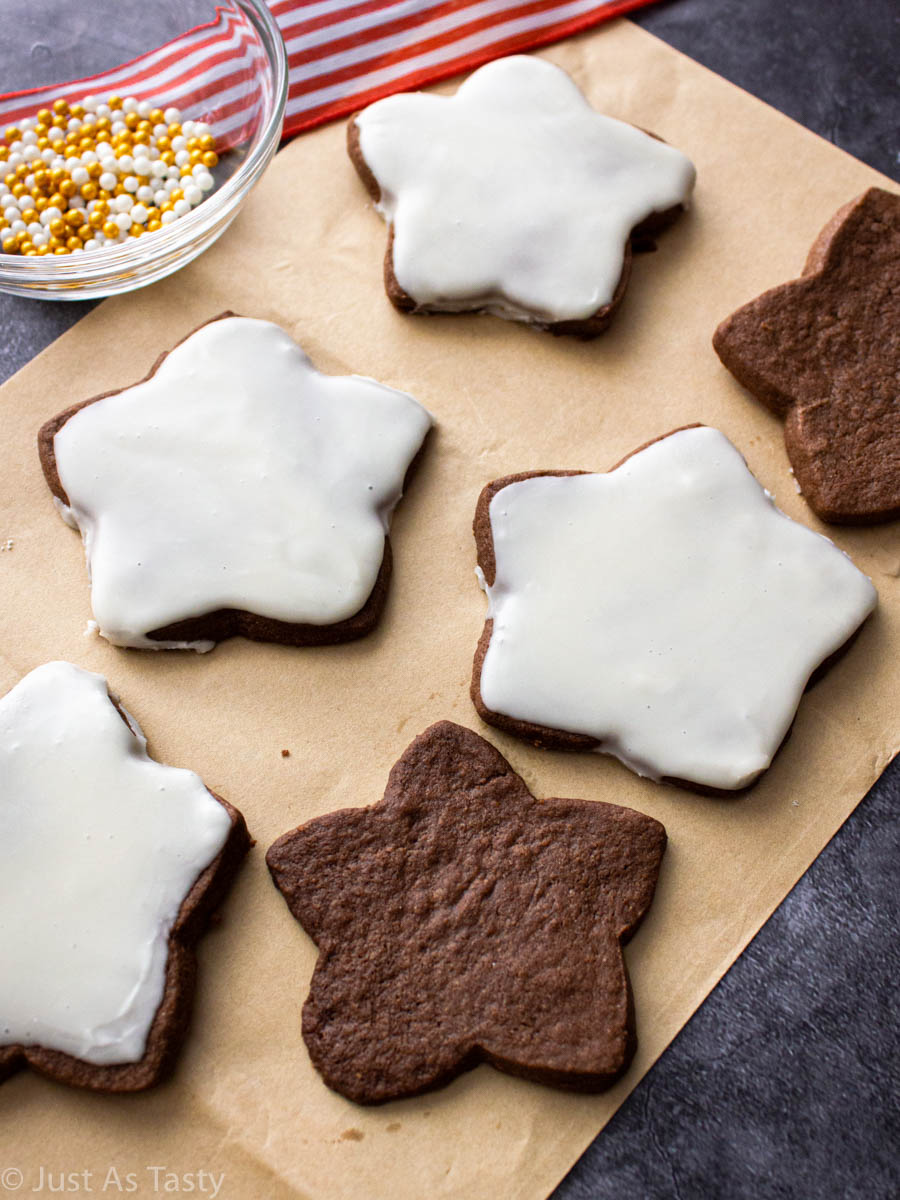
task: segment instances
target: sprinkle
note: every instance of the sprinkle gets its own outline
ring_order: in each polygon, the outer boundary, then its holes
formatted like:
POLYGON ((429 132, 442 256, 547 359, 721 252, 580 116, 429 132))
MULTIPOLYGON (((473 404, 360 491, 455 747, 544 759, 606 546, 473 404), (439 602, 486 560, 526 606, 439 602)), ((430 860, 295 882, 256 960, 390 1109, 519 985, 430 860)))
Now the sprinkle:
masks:
POLYGON ((73 103, 60 99, 0 134, 0 250, 18 255, 76 254, 125 241, 168 226, 200 204, 215 184, 211 171, 219 161, 210 127, 202 121, 183 120, 177 107, 162 108, 150 102, 112 95, 104 102, 95 95, 73 103))

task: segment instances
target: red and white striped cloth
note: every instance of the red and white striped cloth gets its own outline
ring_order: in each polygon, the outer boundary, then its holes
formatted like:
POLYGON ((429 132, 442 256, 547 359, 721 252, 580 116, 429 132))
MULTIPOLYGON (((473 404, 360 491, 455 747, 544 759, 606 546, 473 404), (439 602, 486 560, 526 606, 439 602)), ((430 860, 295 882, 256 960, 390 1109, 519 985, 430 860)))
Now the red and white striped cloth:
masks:
MULTIPOLYGON (((423 86, 467 70, 502 55, 527 50, 567 36, 652 1, 649 0, 359 0, 267 0, 284 38, 289 62, 289 87, 283 132, 285 138, 351 112, 389 93, 423 86)), ((18 122, 61 95, 72 102, 92 93, 103 98, 115 92, 189 110, 209 122, 224 147, 240 142, 255 105, 252 77, 254 62, 263 53, 245 19, 235 10, 216 8, 214 21, 192 29, 161 47, 101 75, 0 96, 0 129, 18 122)))

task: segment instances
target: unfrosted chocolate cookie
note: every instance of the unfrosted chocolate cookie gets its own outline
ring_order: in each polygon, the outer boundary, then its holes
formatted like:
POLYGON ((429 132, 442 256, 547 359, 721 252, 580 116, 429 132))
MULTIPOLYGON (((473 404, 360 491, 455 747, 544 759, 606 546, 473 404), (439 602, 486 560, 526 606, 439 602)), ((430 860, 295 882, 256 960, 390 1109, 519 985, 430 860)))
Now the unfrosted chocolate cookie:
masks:
POLYGON ((768 767, 789 729, 804 690, 818 669, 847 644, 877 602, 873 586, 834 545, 780 513, 733 445, 718 430, 697 426, 675 431, 636 450, 610 472, 539 471, 510 476, 488 483, 478 500, 474 524, 480 578, 489 600, 488 616, 475 656, 470 694, 482 719, 532 743, 556 749, 603 751, 642 775, 716 793, 734 792, 749 786, 768 767))
POLYGON ((242 814, 206 788, 196 774, 151 760, 138 724, 109 696, 104 678, 59 661, 35 669, 0 701, 0 760, 3 781, 0 820, 0 1082, 26 1065, 57 1081, 104 1092, 131 1092, 151 1087, 171 1071, 188 1028, 196 975, 195 947, 251 843, 242 814))
POLYGON ((488 312, 563 334, 592 338, 604 330, 621 302, 630 273, 632 250, 654 249, 653 238, 686 207, 694 184, 694 167, 684 155, 649 133, 595 112, 566 73, 542 59, 510 55, 473 72, 451 99, 420 93, 391 96, 358 113, 348 125, 348 154, 390 228, 383 273, 388 297, 399 310, 417 312, 488 312))
POLYGON ((812 246, 801 278, 771 289, 727 318, 714 333, 713 346, 726 368, 760 401, 785 420, 786 449, 798 483, 812 510, 825 521, 862 525, 900 517, 900 196, 874 187, 836 212, 812 246))
POLYGON ((360 1104, 379 1103, 435 1088, 483 1060, 511 1074, 569 1089, 595 1091, 610 1086, 628 1066, 636 1047, 632 996, 621 952, 651 903, 666 839, 662 824, 635 811, 602 802, 535 798, 499 753, 475 733, 449 722, 439 722, 416 738, 392 769, 383 799, 370 808, 341 810, 312 821, 278 840, 266 854, 270 870, 292 913, 320 949, 303 1016, 303 1035, 312 1060, 328 1086, 360 1104))
POLYGON ((177 648, 209 649, 218 641, 235 635, 293 645, 329 644, 359 637, 373 629, 384 606, 392 564, 388 534, 392 512, 432 422, 429 414, 410 396, 359 376, 325 376, 316 370, 299 346, 275 324, 225 313, 200 327, 158 360, 147 378, 130 387, 89 399, 51 418, 40 430, 39 449, 44 474, 65 520, 82 531, 88 559, 92 606, 100 634, 115 644, 146 649, 177 648))

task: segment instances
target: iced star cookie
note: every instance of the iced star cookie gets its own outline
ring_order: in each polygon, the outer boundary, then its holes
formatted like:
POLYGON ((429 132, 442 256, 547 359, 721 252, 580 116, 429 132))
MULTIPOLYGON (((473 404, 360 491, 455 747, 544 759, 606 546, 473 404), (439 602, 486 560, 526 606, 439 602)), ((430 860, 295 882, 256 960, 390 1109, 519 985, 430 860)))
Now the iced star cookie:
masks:
POLYGON ((635 1050, 634 1007, 621 947, 636 930, 652 900, 667 836, 661 823, 613 804, 567 799, 536 800, 502 756, 477 734, 447 721, 433 725, 413 741, 392 769, 383 799, 372 807, 332 812, 280 838, 266 854, 270 870, 291 911, 320 949, 303 1015, 303 1036, 313 1063, 328 1086, 360 1104, 380 1103, 435 1088, 482 1061, 518 1076, 568 1089, 594 1091, 608 1087, 626 1070, 635 1050))
POLYGON ((1 1081, 26 1065, 60 1082, 107 1092, 138 1091, 154 1085, 171 1070, 188 1028, 196 973, 195 945, 227 889, 250 843, 244 820, 236 809, 206 789, 197 774, 153 761, 137 723, 109 695, 105 679, 63 662, 51 662, 32 671, 0 701, 0 1077, 1 1081))
POLYGON ((208 649, 230 635, 297 645, 334 643, 365 635, 375 626, 385 602, 391 563, 388 528, 407 473, 431 426, 431 417, 411 396, 358 376, 323 376, 287 334, 269 322, 224 314, 199 328, 157 361, 150 375, 136 385, 82 402, 44 424, 38 437, 43 470, 64 519, 82 532, 90 577, 93 613, 101 635, 119 647, 208 649))
POLYGON ((821 519, 836 523, 868 524, 900 517, 900 196, 874 187, 838 211, 812 246, 801 278, 776 287, 742 307, 717 328, 712 343, 722 362, 753 396, 785 420, 785 447, 798 483, 810 507, 821 519))
POLYGON ((610 753, 641 775, 724 793, 748 787, 768 767, 789 729, 803 693, 815 671, 850 639, 877 604, 872 583, 830 541, 784 516, 752 475, 738 451, 715 429, 695 426, 673 432, 637 450, 608 473, 540 471, 506 477, 488 484, 479 497, 474 524, 480 579, 489 601, 487 619, 475 658, 471 691, 482 719, 539 746, 610 753))
POLYGON ((687 205, 694 184, 695 168, 681 152, 639 129, 596 112, 564 71, 538 58, 516 55, 491 62, 471 75, 452 98, 420 93, 395 95, 378 101, 352 118, 348 128, 348 153, 390 230, 384 277, 389 298, 399 309, 420 312, 485 311, 563 333, 594 337, 605 329, 628 284, 632 249, 652 248, 652 238, 687 205))

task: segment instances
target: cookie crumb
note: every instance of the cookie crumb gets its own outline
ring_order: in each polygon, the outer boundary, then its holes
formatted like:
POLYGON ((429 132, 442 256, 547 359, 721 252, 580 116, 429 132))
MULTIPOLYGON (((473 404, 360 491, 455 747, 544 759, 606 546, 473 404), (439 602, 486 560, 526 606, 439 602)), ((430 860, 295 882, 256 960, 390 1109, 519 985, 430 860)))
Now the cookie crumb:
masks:
POLYGON ((290 757, 290 750, 285 748, 281 750, 281 754, 282 758, 286 758, 290 757))
POLYGON ((361 1130, 352 1127, 343 1131, 340 1136, 340 1140, 362 1141, 365 1135, 361 1130))

